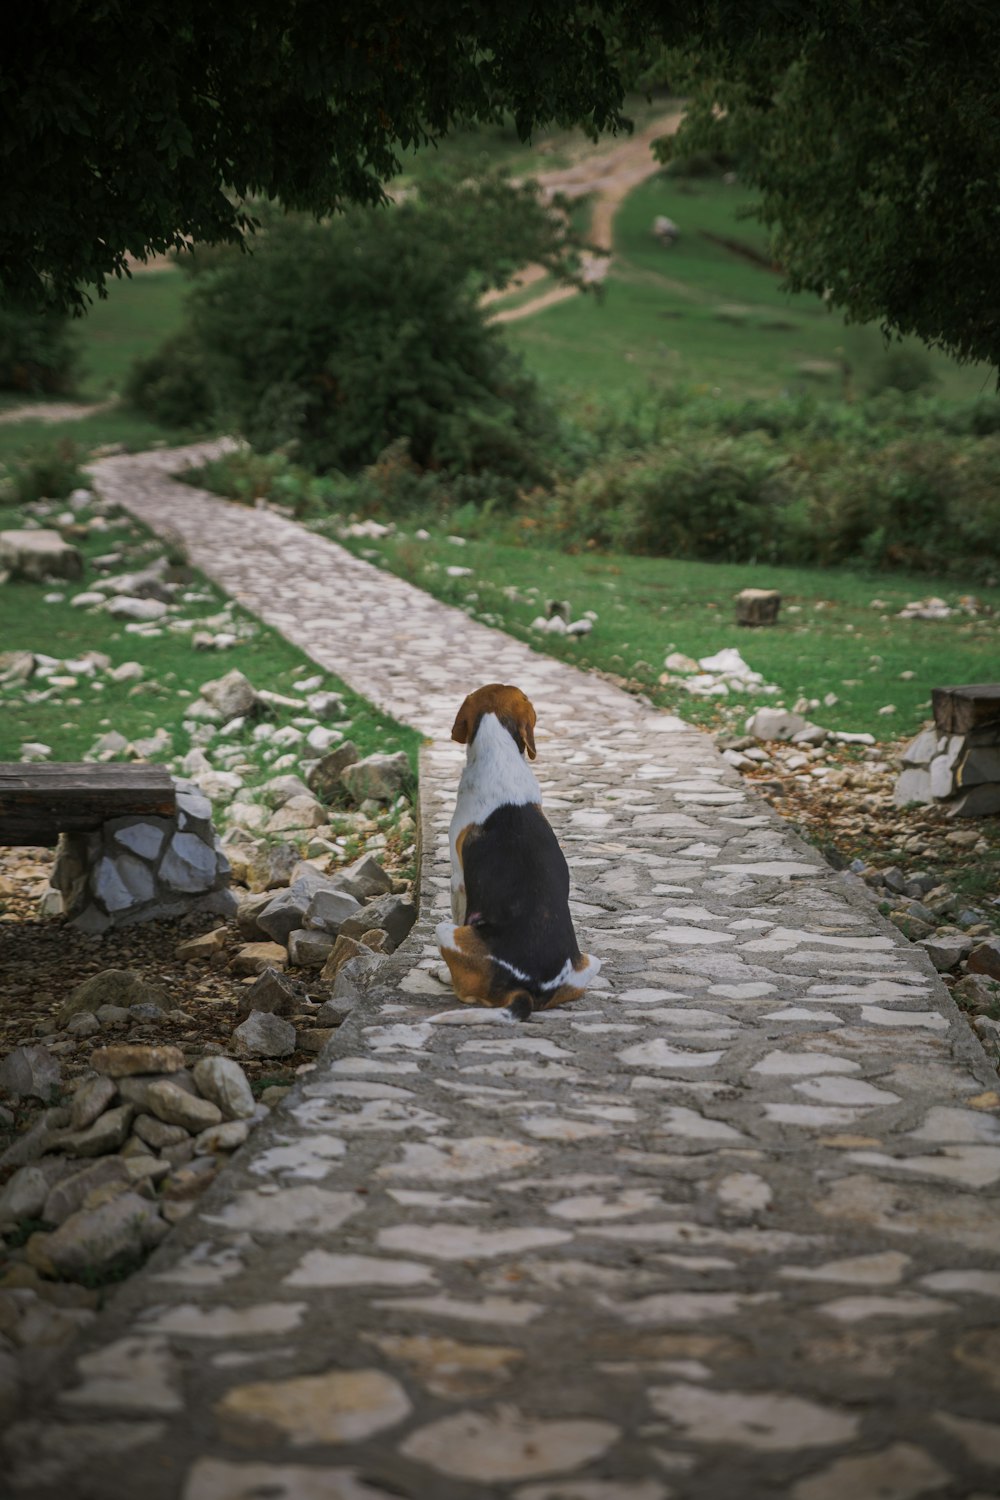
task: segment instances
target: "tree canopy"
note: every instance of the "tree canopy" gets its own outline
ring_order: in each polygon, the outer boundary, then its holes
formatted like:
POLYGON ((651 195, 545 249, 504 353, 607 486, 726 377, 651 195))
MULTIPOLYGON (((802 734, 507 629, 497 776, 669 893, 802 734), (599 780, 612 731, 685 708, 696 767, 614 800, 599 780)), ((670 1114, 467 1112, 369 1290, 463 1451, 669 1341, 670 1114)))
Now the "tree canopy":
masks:
POLYGON ((741 24, 742 10, 730 15, 726 27, 705 18, 693 29, 686 51, 660 59, 675 85, 692 91, 687 120, 676 142, 664 143, 664 155, 698 146, 724 150, 738 161, 741 178, 760 191, 757 213, 773 230, 773 251, 791 289, 813 291, 856 321, 879 320, 888 334, 912 334, 961 358, 1000 363, 1000 289, 996 269, 1000 229, 1000 77, 995 62, 1000 42, 1000 10, 992 0, 790 0, 760 7, 756 30, 741 24))
POLYGON ((622 83, 597 14, 567 0, 508 0, 496 6, 481 0, 425 0, 407 7, 383 0, 152 0, 138 7, 120 0, 51 0, 15 8, 6 16, 0 70, 0 288, 8 297, 79 305, 85 289, 123 271, 127 259, 193 242, 237 241, 249 225, 244 201, 255 196, 280 199, 286 207, 328 213, 347 204, 377 202, 400 165, 400 151, 445 133, 458 122, 512 113, 522 135, 551 120, 584 124, 593 132, 621 126, 622 83))
POLYGON ((881 319, 888 332, 911 332, 960 356, 1000 363, 1000 300, 994 266, 1000 214, 1000 72, 1000 10, 993 0, 508 0, 426 0, 407 8, 382 0, 152 0, 138 8, 116 0, 50 0, 10 11, 0 60, 0 296, 74 306, 137 257, 190 241, 237 241, 248 227, 246 201, 260 195, 324 215, 348 204, 378 202, 404 151, 467 122, 510 113, 523 137, 545 123, 581 124, 592 133, 623 128, 624 89, 668 46, 662 77, 692 98, 687 142, 724 142, 754 187, 791 287, 815 291, 856 319, 881 319))

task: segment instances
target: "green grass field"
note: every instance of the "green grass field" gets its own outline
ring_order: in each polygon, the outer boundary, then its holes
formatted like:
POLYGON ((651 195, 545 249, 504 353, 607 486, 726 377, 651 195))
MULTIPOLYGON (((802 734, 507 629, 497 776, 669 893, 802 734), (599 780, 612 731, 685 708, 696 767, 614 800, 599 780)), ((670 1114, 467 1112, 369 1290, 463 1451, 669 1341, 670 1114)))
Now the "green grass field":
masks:
MULTIPOLYGON (((161 426, 135 413, 113 404, 135 359, 149 356, 181 326, 189 281, 179 270, 172 268, 145 272, 111 283, 106 300, 95 298, 87 314, 76 322, 75 329, 81 352, 79 385, 72 398, 60 398, 55 404, 62 405, 66 399, 84 403, 112 403, 107 409, 78 420, 48 422, 29 416, 15 423, 0 423, 0 466, 38 450, 69 444, 82 457, 108 444, 119 444, 129 451, 141 451, 160 444, 174 444, 189 440, 194 434, 161 426)), ((43 408, 51 403, 25 400, 7 392, 0 410, 23 406, 43 408)))
POLYGON ((132 362, 151 353, 179 329, 183 319, 185 295, 191 283, 176 267, 162 270, 137 271, 130 279, 120 279, 110 286, 107 299, 95 298, 89 310, 79 323, 82 352, 82 373, 79 399, 98 401, 120 392, 132 362))
MULTIPOLYGON (((808 391, 837 398, 863 396, 884 355, 883 339, 875 326, 846 326, 838 313, 829 313, 817 297, 782 293, 780 275, 717 241, 731 239, 766 257, 766 237, 761 225, 740 215, 750 199, 746 188, 717 179, 680 180, 662 173, 631 191, 615 220, 615 258, 600 298, 582 296, 510 325, 505 334, 548 388, 558 390, 644 388, 652 382, 683 385, 732 396, 808 391), (669 250, 654 241, 650 227, 659 214, 672 218, 682 233, 669 250)), ((994 375, 982 367, 963 367, 911 340, 900 348, 921 351, 938 383, 934 389, 942 396, 961 397, 993 393, 994 375)))
POLYGON ((472 537, 459 549, 438 530, 425 542, 402 532, 382 541, 346 542, 357 551, 377 549, 389 567, 435 595, 555 656, 632 680, 657 704, 701 724, 738 723, 756 705, 838 696, 836 705, 811 710, 811 716, 827 728, 870 732, 883 741, 916 734, 930 713, 930 689, 949 683, 992 680, 1000 654, 1000 587, 976 592, 982 613, 956 615, 940 622, 895 618, 905 603, 936 594, 955 604, 963 591, 952 581, 920 577, 597 555, 572 556, 531 545, 503 545, 490 536, 472 537), (780 689, 778 696, 699 700, 675 683, 659 685, 665 655, 676 650, 696 659, 734 645, 751 667, 780 689), (734 595, 745 587, 777 588, 784 598, 778 626, 764 629, 738 628, 734 622, 734 595), (592 633, 577 641, 534 631, 529 627, 548 599, 568 599, 574 619, 591 610, 598 614, 592 633), (456 564, 473 569, 470 577, 450 578, 445 569, 456 564), (512 601, 503 590, 515 587, 521 597, 512 601), (896 709, 890 716, 877 711, 889 704, 896 709))
MULTIPOLYGON (((0 687, 0 761, 17 761, 22 741, 40 741, 52 747, 52 761, 80 759, 100 735, 112 727, 130 739, 149 736, 162 726, 173 736, 175 753, 182 754, 191 746, 182 725, 185 705, 197 696, 200 684, 238 667, 256 686, 293 694, 296 678, 321 672, 307 656, 257 620, 252 621, 253 636, 226 652, 201 652, 191 646, 191 632, 147 637, 125 631, 124 624, 99 611, 74 609, 68 600, 99 575, 92 565, 93 557, 113 550, 126 552, 120 571, 140 567, 164 547, 133 519, 114 518, 112 528, 75 543, 85 555, 86 571, 82 580, 60 588, 26 582, 9 582, 0 588, 0 642, 4 651, 31 650, 66 660, 91 649, 108 654, 114 667, 135 660, 145 667, 145 680, 138 684, 80 677, 76 689, 61 690, 40 701, 32 701, 39 683, 31 681, 22 689, 0 687)), ((323 688, 342 693, 349 707, 350 735, 363 755, 379 750, 407 749, 415 772, 419 736, 378 711, 325 671, 323 688)), ((203 620, 219 614, 226 597, 200 574, 192 573, 188 589, 200 598, 183 609, 184 617, 203 620)), ((0 530, 24 524, 21 511, 0 507, 0 530)), ((234 617, 251 624, 250 618, 236 607, 234 617)), ((289 722, 290 711, 284 710, 277 723, 289 722)))

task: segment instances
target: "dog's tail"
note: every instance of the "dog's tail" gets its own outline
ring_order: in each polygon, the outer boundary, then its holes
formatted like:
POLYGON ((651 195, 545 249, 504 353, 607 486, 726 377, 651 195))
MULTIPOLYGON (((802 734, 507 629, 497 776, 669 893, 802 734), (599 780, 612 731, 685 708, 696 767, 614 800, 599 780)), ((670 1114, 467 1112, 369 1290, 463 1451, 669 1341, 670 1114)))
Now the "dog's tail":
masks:
POLYGON ((518 1022, 526 1022, 535 1010, 539 1008, 537 998, 528 989, 524 988, 515 991, 511 994, 504 1009, 511 1019, 518 1022))

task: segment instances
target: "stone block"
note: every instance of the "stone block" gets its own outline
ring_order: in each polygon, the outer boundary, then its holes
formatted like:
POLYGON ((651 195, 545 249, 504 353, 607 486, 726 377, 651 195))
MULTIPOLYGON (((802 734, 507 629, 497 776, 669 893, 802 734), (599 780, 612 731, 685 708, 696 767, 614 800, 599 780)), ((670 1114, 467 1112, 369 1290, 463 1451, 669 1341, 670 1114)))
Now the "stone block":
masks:
POLYGON ((324 800, 329 800, 340 792, 342 785, 341 775, 345 769, 359 761, 360 755, 356 745, 351 741, 346 741, 336 749, 323 756, 309 772, 307 776, 308 788, 324 800))
POLYGON ((146 1112, 137 1116, 133 1123, 134 1134, 144 1143, 157 1151, 161 1151, 168 1147, 175 1146, 189 1139, 188 1132, 181 1126, 169 1124, 146 1112))
POLYGON ((150 1092, 155 1084, 162 1081, 168 1081, 193 1096, 197 1091, 191 1075, 185 1071, 154 1077, 136 1075, 124 1077, 118 1080, 118 1090, 121 1097, 135 1104, 140 1111, 151 1113, 150 1092))
POLYGON ((273 896, 271 900, 258 911, 255 924, 273 942, 286 945, 291 932, 306 925, 306 917, 311 898, 306 890, 293 885, 273 896))
POLYGON ((127 1102, 102 1114, 85 1130, 69 1133, 60 1139, 60 1147, 67 1155, 75 1157, 90 1157, 106 1155, 117 1151, 127 1139, 135 1111, 134 1105, 127 1102))
POLYGON ((215 954, 225 951, 228 935, 226 928, 219 928, 212 931, 184 941, 176 946, 175 957, 185 962, 210 960, 215 954))
POLYGON ((256 1105, 249 1082, 242 1068, 233 1059, 222 1057, 204 1057, 195 1064, 193 1071, 194 1081, 202 1096, 216 1104, 227 1121, 243 1120, 253 1116, 256 1105))
POLYGON ((746 733, 762 740, 777 740, 788 741, 811 726, 802 716, 785 710, 770 708, 760 708, 746 722, 746 733))
POLYGON ((318 929, 332 936, 336 936, 345 922, 358 917, 363 909, 359 901, 344 890, 318 890, 308 903, 304 922, 297 925, 318 929))
POLYGON ((89 1195, 95 1190, 111 1183, 127 1184, 129 1180, 127 1168, 119 1156, 107 1154, 85 1167, 75 1170, 50 1187, 46 1195, 41 1215, 45 1222, 58 1226, 82 1208, 89 1195))
POLYGON ((194 1156, 199 1157, 237 1150, 247 1139, 251 1128, 251 1121, 244 1119, 233 1119, 201 1132, 194 1140, 194 1156))
POLYGON ((161 1079, 150 1085, 146 1097, 148 1109, 164 1123, 178 1125, 194 1134, 221 1122, 223 1112, 210 1100, 190 1094, 169 1079, 161 1079))
POLYGON ((170 1045, 134 1044, 121 1044, 98 1048, 93 1052, 90 1060, 91 1066, 95 1071, 110 1078, 122 1078, 135 1075, 178 1073, 184 1066, 183 1053, 179 1047, 170 1045))
POLYGON ((352 893, 356 894, 360 888, 362 899, 368 899, 381 895, 391 893, 393 885, 392 877, 386 872, 373 855, 365 854, 353 863, 337 872, 337 879, 349 883, 352 893))
POLYGON ((305 796, 292 798, 275 811, 267 822, 265 831, 270 834, 279 833, 302 829, 312 829, 320 827, 327 821, 327 812, 310 793, 305 796))
POLYGON ((300 983, 278 970, 271 968, 263 970, 258 979, 238 996, 236 1011, 238 1019, 245 1019, 253 1010, 284 1015, 294 1014, 299 1008, 304 993, 300 983))
POLYGON ((325 981, 334 981, 342 965, 364 953, 368 952, 359 941, 341 934, 337 938, 320 974, 320 978, 325 981))
POLYGON ((201 685, 200 692, 203 699, 219 712, 224 720, 230 720, 238 716, 250 716, 258 707, 258 694, 244 674, 235 669, 220 678, 201 685))
POLYGON ((294 967, 313 969, 321 969, 333 948, 334 938, 326 932, 306 929, 298 929, 290 933, 288 941, 289 960, 294 967))
POLYGON ((286 967, 288 956, 283 946, 274 942, 258 942, 245 945, 234 954, 229 966, 234 973, 246 975, 263 973, 268 968, 280 970, 286 967))
POLYGON ((287 1056, 294 1052, 296 1047, 296 1028, 288 1021, 272 1013, 254 1011, 233 1032, 233 1041, 242 1055, 250 1057, 279 1058, 287 1056))
POLYGON ((69 1217, 52 1234, 32 1236, 29 1242, 29 1262, 56 1274, 71 1277, 85 1272, 101 1274, 150 1250, 162 1241, 168 1230, 155 1205, 132 1191, 126 1191, 92 1209, 83 1209, 69 1217))
POLYGON ((136 819, 130 818, 122 820, 117 819, 105 826, 105 832, 109 832, 116 843, 143 859, 158 859, 171 824, 163 817, 136 819))
POLYGON ((83 573, 83 558, 77 548, 65 542, 58 531, 40 528, 28 530, 9 530, 0 532, 0 570, 9 572, 13 577, 38 582, 48 577, 70 579, 78 579, 83 573))
POLYGON ((387 895, 374 899, 341 925, 340 931, 343 936, 360 939, 368 931, 378 928, 385 930, 388 936, 387 951, 394 951, 403 941, 416 921, 416 907, 410 897, 401 895, 387 895))
POLYGON ((1000 784, 1000 747, 984 746, 974 746, 969 748, 961 758, 956 769, 956 783, 961 789, 986 783, 1000 784))
POLYGON ((0 1090, 16 1098, 37 1098, 45 1102, 61 1081, 61 1067, 57 1059, 45 1047, 34 1045, 15 1047, 0 1064, 0 1090))
POLYGON ((904 807, 912 803, 927 804, 934 800, 931 788, 931 779, 929 771, 917 766, 910 766, 902 772, 895 782, 893 793, 894 806, 904 807))
POLYGON ((315 1026, 301 1029, 297 1034, 298 1046, 301 1051, 312 1054, 318 1054, 327 1044, 334 1034, 335 1028, 327 1028, 315 1026))
POLYGON ((974 945, 974 939, 964 935, 937 934, 932 937, 921 939, 918 945, 924 948, 935 968, 941 972, 946 972, 957 967, 959 963, 969 955, 974 945))
POLYGON ((272 891, 268 890, 255 894, 249 895, 240 900, 236 915, 237 926, 241 935, 248 940, 267 936, 257 922, 259 916, 275 898, 272 891))
POLYGON ((212 887, 216 877, 216 858, 214 848, 192 833, 179 832, 174 834, 159 867, 159 878, 170 890, 188 894, 203 893, 212 887))
POLYGON ((953 995, 965 1008, 981 1014, 991 1014, 1000 1004, 1000 981, 991 979, 984 974, 969 972, 954 986, 953 995))
POLYGON ((405 752, 401 751, 391 754, 376 753, 347 766, 341 773, 341 780, 353 799, 359 803, 369 799, 379 802, 389 802, 405 790, 411 779, 409 760, 405 752))
POLYGON ((774 625, 777 621, 782 597, 778 591, 753 588, 748 588, 741 591, 736 597, 736 625, 752 627, 774 625))
POLYGON ((977 944, 969 954, 967 967, 971 973, 980 974, 990 979, 1000 981, 1000 937, 991 937, 977 944))
POLYGON ((900 757, 903 767, 927 767, 938 752, 939 735, 936 729, 925 729, 905 746, 900 757))
POLYGON ((24 1219, 36 1219, 41 1217, 44 1205, 51 1188, 49 1176, 42 1166, 28 1164, 18 1169, 0 1191, 0 1228, 15 1224, 24 1219))
POLYGON ((90 1126, 113 1101, 117 1092, 116 1084, 110 1077, 102 1076, 86 1080, 75 1092, 70 1106, 72 1130, 77 1131, 83 1130, 90 1126))

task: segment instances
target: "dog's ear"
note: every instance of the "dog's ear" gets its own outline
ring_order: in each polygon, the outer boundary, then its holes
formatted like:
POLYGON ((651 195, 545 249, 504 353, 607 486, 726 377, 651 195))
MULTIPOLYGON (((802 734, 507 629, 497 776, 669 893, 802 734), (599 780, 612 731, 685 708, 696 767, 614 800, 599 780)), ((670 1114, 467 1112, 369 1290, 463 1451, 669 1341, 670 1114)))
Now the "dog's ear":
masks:
POLYGON ((517 716, 517 727, 526 753, 529 759, 534 760, 536 756, 536 750, 534 738, 534 728, 537 717, 533 706, 526 696, 521 694, 521 704, 520 711, 517 716))
POLYGON ((465 698, 457 714, 451 733, 451 738, 460 744, 467 744, 474 734, 475 724, 475 717, 470 695, 465 698))

